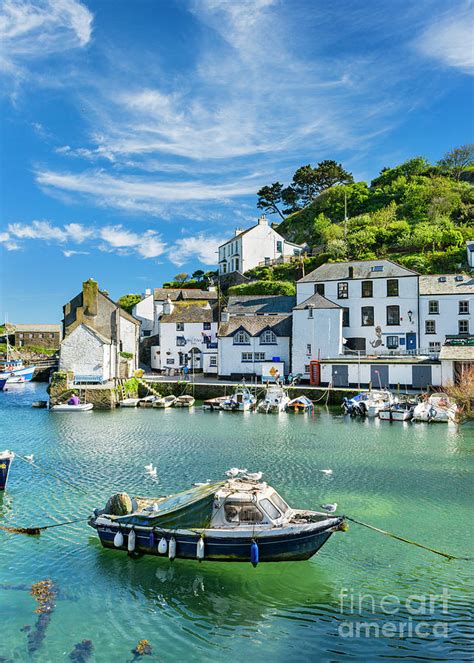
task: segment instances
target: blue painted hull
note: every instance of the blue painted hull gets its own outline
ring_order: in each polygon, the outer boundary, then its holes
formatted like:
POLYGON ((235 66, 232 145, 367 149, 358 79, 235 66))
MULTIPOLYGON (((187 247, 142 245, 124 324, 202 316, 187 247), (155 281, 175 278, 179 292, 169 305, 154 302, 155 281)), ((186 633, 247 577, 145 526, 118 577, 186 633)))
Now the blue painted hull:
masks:
POLYGON ((0 458, 0 489, 1 491, 5 490, 8 478, 9 471, 11 464, 12 460, 11 456, 6 458, 0 458))
POLYGON ((3 390, 7 382, 7 379, 1 378, 0 379, 0 391, 4 391, 3 390))
MULTIPOLYGON (((260 562, 297 561, 309 559, 324 545, 331 535, 338 527, 331 526, 325 529, 315 529, 310 531, 280 534, 261 533, 254 536, 258 545, 260 562)), ((213 536, 211 530, 206 530, 204 538, 204 559, 210 561, 251 562, 252 535, 225 538, 213 536)), ((135 552, 148 555, 165 556, 158 553, 158 541, 164 536, 167 541, 173 536, 176 541, 176 558, 191 559, 197 559, 197 545, 200 538, 200 533, 180 533, 169 530, 155 531, 153 547, 150 543, 150 530, 144 531, 135 529, 135 552)), ((114 538, 119 528, 99 525, 97 529, 101 543, 104 547, 127 551, 128 529, 120 529, 124 537, 124 544, 119 548, 114 547, 114 538)), ((336 518, 338 524, 342 524, 344 518, 336 518)), ((95 527, 92 520, 90 524, 95 527)))
POLYGON ((0 372, 0 380, 7 380, 11 383, 19 383, 28 382, 32 380, 35 368, 35 366, 31 366, 18 369, 14 369, 9 372, 0 372))

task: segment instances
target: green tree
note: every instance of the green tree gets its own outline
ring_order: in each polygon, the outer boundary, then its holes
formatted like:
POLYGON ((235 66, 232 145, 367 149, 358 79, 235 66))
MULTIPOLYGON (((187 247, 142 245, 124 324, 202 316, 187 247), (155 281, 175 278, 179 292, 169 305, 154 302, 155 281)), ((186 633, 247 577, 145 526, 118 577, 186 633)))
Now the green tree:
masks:
POLYGON ((270 214, 276 213, 283 219, 285 218, 279 206, 282 204, 282 197, 283 185, 279 182, 275 182, 270 185, 262 187, 257 193, 258 199, 257 204, 257 208, 261 209, 270 214))
POLYGON ((197 280, 198 281, 202 281, 203 279, 205 274, 203 270, 197 270, 193 272, 192 277, 192 278, 197 280))
POLYGON ((296 287, 293 282, 283 281, 258 281, 232 286, 228 290, 228 295, 283 295, 294 296, 296 292, 296 287))
POLYGON ((445 154, 438 164, 441 168, 455 179, 459 180, 463 171, 468 167, 474 165, 474 144, 467 144, 453 149, 445 154))
POLYGON ((189 276, 189 274, 182 272, 184 273, 179 273, 175 275, 174 279, 176 283, 182 284, 188 280, 189 276))
POLYGON ((342 167, 342 165, 333 160, 325 160, 318 163, 317 167, 314 170, 319 193, 338 184, 348 184, 353 183, 353 176, 342 167))
POLYGON ((326 249, 331 259, 336 260, 345 260, 348 256, 348 247, 346 241, 343 239, 333 239, 328 242, 326 249))
POLYGON ((133 308, 137 303, 141 301, 142 297, 140 294, 127 294, 119 298, 117 303, 120 307, 126 311, 131 314, 133 308))

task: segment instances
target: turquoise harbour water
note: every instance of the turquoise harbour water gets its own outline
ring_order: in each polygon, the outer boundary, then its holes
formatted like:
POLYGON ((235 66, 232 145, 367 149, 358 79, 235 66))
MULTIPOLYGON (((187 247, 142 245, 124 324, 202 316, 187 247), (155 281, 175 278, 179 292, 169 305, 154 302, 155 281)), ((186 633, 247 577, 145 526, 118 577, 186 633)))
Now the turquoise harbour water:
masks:
MULTIPOLYGON (((143 661, 240 661, 252 659, 274 663, 307 661, 472 660, 472 562, 450 561, 351 524, 349 532, 334 534, 318 555, 306 562, 259 565, 198 562, 152 558, 130 559, 123 553, 102 549, 95 532, 84 522, 50 530, 36 538, 0 532, 0 661, 67 661, 77 642, 92 640, 94 651, 89 661, 132 661, 132 650, 140 639, 149 639, 154 652, 143 661), (47 619, 35 613, 36 604, 28 589, 32 583, 51 577, 58 591, 56 607, 47 619)), ((102 507, 112 492, 125 490, 133 494, 160 495, 188 487, 192 482, 223 477, 224 470, 235 466, 264 471, 264 477, 294 506, 317 508, 323 502, 338 502, 338 511, 454 554, 472 556, 472 522, 474 427, 349 420, 335 410, 319 409, 314 417, 289 415, 273 416, 178 410, 128 409, 70 415, 55 414, 30 408, 32 400, 45 397, 45 384, 28 384, 0 394, 1 445, 21 454, 34 454, 36 463, 87 490, 86 497, 17 460, 13 464, 7 492, 0 499, 0 525, 40 525, 88 516, 94 506, 102 507), (159 468, 156 482, 146 476, 143 466, 151 461, 159 468), (318 470, 332 468, 330 478, 318 470)))

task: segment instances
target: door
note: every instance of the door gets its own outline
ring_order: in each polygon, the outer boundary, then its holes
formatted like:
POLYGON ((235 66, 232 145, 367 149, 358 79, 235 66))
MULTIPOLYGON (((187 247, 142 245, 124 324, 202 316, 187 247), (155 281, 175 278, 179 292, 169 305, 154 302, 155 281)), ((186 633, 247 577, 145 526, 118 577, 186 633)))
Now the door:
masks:
POLYGON ((406 347, 408 352, 417 350, 416 349, 416 334, 414 333, 407 333, 406 336, 406 347))
POLYGON ((432 367, 429 365, 414 365, 412 368, 412 386, 415 388, 425 389, 432 384, 432 367))
POLYGON ((337 387, 348 387, 348 365, 342 365, 338 364, 332 366, 332 386, 337 387))
POLYGON ((389 387, 389 369, 388 365, 371 365, 371 381, 373 389, 384 389, 389 387))

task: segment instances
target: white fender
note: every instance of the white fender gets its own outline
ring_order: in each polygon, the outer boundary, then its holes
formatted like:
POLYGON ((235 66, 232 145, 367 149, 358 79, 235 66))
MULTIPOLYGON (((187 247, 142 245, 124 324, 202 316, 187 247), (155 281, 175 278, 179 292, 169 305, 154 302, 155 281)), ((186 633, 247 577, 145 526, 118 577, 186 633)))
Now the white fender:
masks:
POLYGON ((176 541, 174 537, 172 537, 169 542, 169 546, 168 553, 169 559, 172 560, 176 557, 176 541))
POLYGON ((135 549, 136 537, 135 530, 131 529, 128 536, 128 545, 127 547, 129 552, 133 552, 135 549))
POLYGON ((196 555, 198 560, 202 560, 204 557, 205 550, 205 546, 203 537, 200 537, 197 543, 197 548, 196 555))
POLYGON ((159 554, 166 554, 168 547, 168 545, 166 539, 163 537, 162 537, 158 545, 158 550, 159 554))
POLYGON ((118 531, 115 536, 113 542, 115 547, 119 547, 123 546, 124 540, 124 538, 122 532, 118 531))

